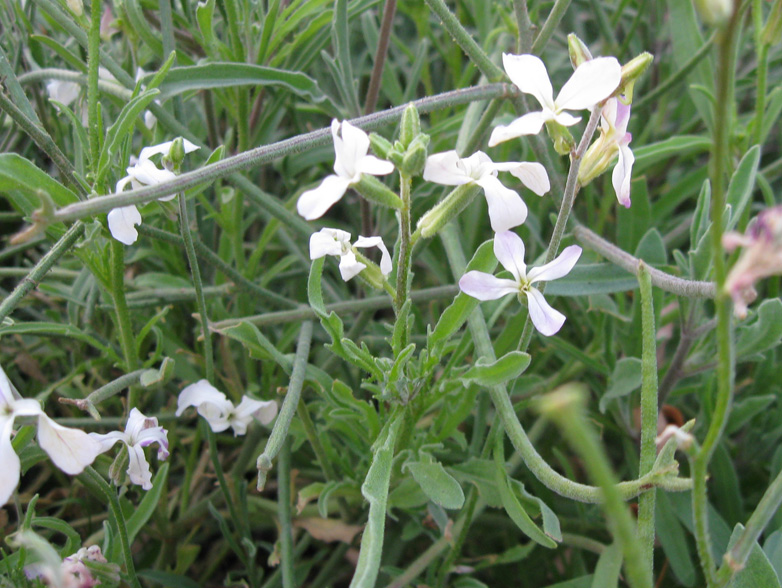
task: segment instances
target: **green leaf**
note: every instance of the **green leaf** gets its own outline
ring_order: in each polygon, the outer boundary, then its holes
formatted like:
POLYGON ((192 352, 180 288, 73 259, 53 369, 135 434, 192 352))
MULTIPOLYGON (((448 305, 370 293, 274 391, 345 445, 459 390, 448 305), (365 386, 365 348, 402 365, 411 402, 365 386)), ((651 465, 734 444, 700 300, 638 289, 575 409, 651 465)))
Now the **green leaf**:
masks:
MULTIPOLYGON (((207 64, 172 68, 159 88, 161 93, 160 99, 165 100, 189 91, 242 86, 279 86, 313 102, 320 102, 326 99, 314 79, 302 73, 258 65, 227 62, 216 62, 207 64)), ((141 81, 146 82, 147 76, 141 81)))
POLYGON ((266 361, 272 360, 280 366, 286 373, 291 374, 293 363, 291 359, 279 351, 275 345, 265 337, 255 325, 246 321, 243 321, 236 325, 224 328, 218 332, 241 343, 248 351, 253 358, 266 361))
POLYGON ((78 201, 77 195, 54 179, 48 174, 23 157, 14 153, 2 153, 0 157, 0 193, 8 193, 8 195, 25 215, 30 216, 40 204, 39 192, 44 192, 59 208, 78 201), (26 195, 33 196, 33 200, 15 198, 13 191, 23 191, 26 195))
POLYGON ((767 557, 777 573, 778 578, 782 579, 782 530, 778 529, 768 536, 763 546, 763 549, 767 557))
POLYGON ((673 511, 667 493, 657 492, 655 507, 655 525, 657 537, 668 560, 672 570, 678 581, 688 588, 694 586, 696 578, 696 573, 690 548, 683 528, 673 511))
POLYGON ((66 339, 74 339, 86 343, 99 351, 112 361, 119 362, 119 357, 112 348, 102 343, 92 336, 83 332, 76 327, 69 324, 42 322, 20 322, 0 327, 0 338, 5 335, 14 334, 31 335, 41 337, 62 337, 66 339))
POLYGON ((308 288, 307 290, 309 303, 313 310, 323 319, 327 314, 322 295, 322 274, 325 258, 321 257, 312 261, 308 281, 308 288))
POLYGON ((616 215, 616 242, 618 247, 625 251, 635 251, 642 236, 648 232, 652 222, 651 201, 649 197, 646 178, 642 176, 631 181, 632 206, 628 208, 618 205, 616 215))
POLYGON ((693 245, 697 244, 705 234, 709 224, 709 217, 711 197, 711 186, 708 179, 702 185, 697 202, 696 207, 690 227, 690 244, 693 245))
POLYGON ((460 484, 449 474, 445 470, 441 463, 436 462, 407 462, 403 468, 409 470, 415 480, 429 499, 446 509, 459 509, 463 506, 465 498, 460 484))
POLYGON ((619 577, 623 560, 623 554, 620 544, 613 543, 603 551, 598 560, 592 581, 591 588, 610 588, 618 586, 619 577))
POLYGON ((502 500, 499 491, 495 473, 496 469, 495 464, 491 461, 486 459, 472 458, 466 462, 455 464, 449 468, 456 478, 464 483, 469 483, 475 486, 478 491, 481 498, 487 505, 493 508, 502 508, 502 500))
POLYGON ((138 576, 165 587, 166 588, 200 588, 200 584, 184 576, 164 571, 149 569, 144 569, 137 572, 138 576))
POLYGON ((763 352, 779 345, 782 340, 782 300, 775 298, 763 301, 757 309, 755 319, 741 325, 737 330, 736 357, 757 357, 763 352))
POLYGON ((480 358, 477 363, 462 376, 462 380, 473 381, 482 386, 488 387, 505 383, 518 377, 526 370, 530 363, 531 358, 529 354, 518 351, 511 351, 494 362, 488 363, 484 363, 484 358, 480 358))
POLYGON ((116 5, 116 9, 119 11, 123 9, 126 13, 132 29, 149 48, 153 55, 163 55, 163 49, 162 41, 149 25, 141 7, 140 0, 119 0, 116 5))
POLYGON ((729 231, 735 228, 751 198, 754 189, 757 172, 760 159, 760 145, 754 145, 743 157, 731 178, 727 193, 726 200, 727 204, 731 206, 732 212, 725 230, 729 231))
POLYGON ((604 413, 609 401, 629 394, 640 387, 642 379, 642 363, 639 358, 631 357, 619 359, 616 364, 614 369, 608 380, 608 384, 606 392, 600 399, 599 406, 600 411, 604 413))
POLYGON ((667 254, 663 238, 659 231, 653 227, 644 235, 635 251, 635 256, 643 260, 650 265, 664 265, 667 261, 667 254))
POLYGON ((158 471, 153 480, 153 487, 143 495, 144 497, 134 511, 131 517, 129 517, 126 523, 129 543, 132 544, 136 536, 151 517, 157 507, 159 501, 166 481, 170 463, 166 462, 159 467, 158 471))
MULTIPOLYGON (((765 553, 756 541, 751 552, 743 568, 733 577, 732 581, 728 583, 728 588, 780 588, 780 580, 774 568, 765 553)), ((732 548, 735 543, 739 538, 744 530, 744 526, 738 523, 734 528, 730 538, 728 549, 732 548)))
POLYGON ((727 435, 731 435, 737 432, 756 416, 765 412, 767 408, 776 401, 778 395, 772 394, 767 394, 743 398, 735 402, 731 410, 726 430, 727 435))
POLYGON ((632 150, 635 156, 634 171, 637 177, 652 165, 658 162, 671 160, 672 158, 709 152, 712 144, 710 137, 684 135, 678 136, 632 150))
POLYGON ((566 276, 546 284, 546 295, 561 296, 586 296, 598 294, 607 294, 637 289, 638 285, 637 278, 623 269, 611 263, 598 263, 578 265, 566 276))
POLYGON ((169 357, 165 357, 162 362, 159 369, 151 369, 147 370, 141 374, 139 382, 142 387, 149 388, 163 384, 169 381, 174 375, 173 371, 175 366, 175 361, 169 357))

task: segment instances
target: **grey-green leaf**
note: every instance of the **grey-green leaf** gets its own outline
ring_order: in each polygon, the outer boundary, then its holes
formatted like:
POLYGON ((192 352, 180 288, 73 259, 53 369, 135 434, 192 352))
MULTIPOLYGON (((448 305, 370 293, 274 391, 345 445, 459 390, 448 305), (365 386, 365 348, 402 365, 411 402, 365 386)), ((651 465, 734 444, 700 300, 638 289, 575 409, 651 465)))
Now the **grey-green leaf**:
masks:
POLYGON ((482 363, 483 357, 470 369, 462 377, 463 380, 472 381, 482 386, 488 387, 505 383, 518 377, 526 370, 530 363, 531 358, 529 354, 518 351, 512 351, 491 363, 482 363))
POLYGON ((609 378, 606 393, 600 398, 599 407, 601 412, 605 412, 607 406, 609 401, 629 394, 640 387, 642 378, 641 374, 642 364, 640 358, 630 357, 620 359, 616 364, 613 372, 609 378))
POLYGON ((429 499, 447 509, 458 509, 462 507, 465 499, 463 491, 459 483, 449 474, 445 470, 440 462, 407 462, 404 467, 409 470, 415 480, 429 499))

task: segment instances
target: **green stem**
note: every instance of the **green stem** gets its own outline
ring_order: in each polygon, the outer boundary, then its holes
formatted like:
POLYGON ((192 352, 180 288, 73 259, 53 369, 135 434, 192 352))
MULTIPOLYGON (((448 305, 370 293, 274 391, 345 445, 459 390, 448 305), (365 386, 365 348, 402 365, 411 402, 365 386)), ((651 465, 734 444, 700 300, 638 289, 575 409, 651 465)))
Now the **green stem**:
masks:
MULTIPOLYGON (((638 270, 642 316, 642 376, 641 399, 641 438, 639 476, 646 475, 652 471, 657 454, 656 445, 658 418, 658 385, 656 335, 651 279, 646 265, 641 261, 638 270)), ((640 496, 638 515, 638 536, 646 573, 651 581, 653 576, 656 488, 651 488, 640 496)))
POLYGON ((446 5, 443 0, 424 0, 431 11, 439 18, 443 25, 468 57, 478 68, 489 81, 497 81, 506 78, 503 70, 493 63, 484 50, 479 46, 446 5))
POLYGON ((77 406, 79 409, 88 411, 95 420, 102 420, 98 412, 97 413, 96 405, 119 393, 123 390, 140 382, 141 375, 149 370, 144 369, 140 369, 124 375, 95 390, 83 399, 60 398, 61 403, 77 406))
POLYGON ((136 575, 124 516, 115 491, 92 466, 88 466, 84 471, 84 476, 89 479, 90 483, 93 487, 97 487, 107 500, 113 517, 117 526, 119 538, 125 564, 126 570, 130 583, 133 588, 142 588, 136 575))
POLYGON ((733 103, 732 89, 735 72, 735 55, 734 46, 738 31, 740 11, 736 10, 725 28, 718 35, 718 59, 714 108, 714 134, 710 168, 712 195, 710 217, 712 222, 710 236, 717 295, 715 301, 717 352, 717 392, 715 406, 705 439, 692 461, 693 493, 693 504, 696 544, 707 586, 712 587, 716 585, 716 569, 712 554, 708 525, 708 506, 707 489, 708 465, 714 450, 725 428, 733 397, 733 355, 731 343, 731 324, 730 301, 724 291, 726 275, 726 262, 722 244, 723 226, 721 220, 726 205, 725 182, 725 163, 728 159, 733 103))
POLYGON ((214 384, 214 361, 210 328, 200 272, 190 225, 188 206, 188 202, 183 192, 179 197, 180 229, 193 280, 198 310, 200 317, 204 347, 205 374, 208 381, 214 384))
POLYGON ((574 450, 581 456, 583 465, 592 479, 597 484, 604 499, 603 505, 612 528, 612 533, 621 544, 625 560, 625 571, 631 588, 652 588, 652 575, 647 572, 639 542, 636 533, 636 528, 629 511, 618 490, 611 465, 594 431, 588 424, 584 414, 585 394, 582 386, 578 384, 568 384, 549 394, 540 401, 539 408, 544 415, 554 420, 574 450))
POLYGON ((536 55, 540 55, 559 24, 570 4, 570 0, 556 0, 549 15, 534 42, 532 48, 532 53, 536 55))
POLYGON ((268 472, 272 466, 272 461, 277 455, 281 449, 284 441, 287 436, 290 425, 297 408, 304 382, 305 371, 308 359, 313 329, 312 321, 307 321, 302 324, 297 344, 296 355, 294 360, 290 383, 288 389, 264 451, 257 459, 258 477, 258 491, 263 490, 268 472))
MULTIPOLYGON (((267 163, 284 156, 302 152, 315 147, 329 144, 332 139, 329 127, 320 130, 304 134, 250 150, 178 176, 169 181, 142 188, 95 198, 61 208, 54 214, 53 221, 69 221, 108 212, 112 209, 133 204, 144 204, 212 181, 239 171, 267 163)), ((515 93, 514 89, 504 84, 492 84, 448 92, 413 102, 421 114, 477 101, 507 96, 515 93)), ((358 118, 349 122, 365 130, 373 130, 387 124, 398 121, 408 104, 358 118)))
MULTIPOLYGON (((126 370, 131 371, 137 367, 138 361, 130 314, 125 295, 125 285, 124 281, 125 271, 124 257, 125 253, 125 245, 114 239, 110 239, 110 246, 111 268, 110 279, 111 295, 114 303, 115 313, 119 335, 119 339, 126 366, 126 370)), ((132 388, 129 395, 129 408, 137 405, 132 388)))
POLYGON ((400 212, 399 254, 397 265, 397 280, 395 305, 397 314, 401 311, 402 307, 407 300, 409 291, 409 280, 412 248, 410 243, 411 225, 411 192, 412 178, 408 175, 400 172, 400 195, 403 203, 400 212))
POLYGON ((757 58, 757 87, 756 92, 755 115, 753 122, 753 144, 761 144, 763 137, 763 125, 767 87, 768 61, 768 55, 769 45, 763 42, 763 9, 761 0, 753 0, 752 11, 754 33, 757 58))
POLYGON ((375 57, 365 102, 364 114, 369 114, 374 112, 377 102, 378 97, 391 34, 393 22, 397 4, 396 0, 385 0, 384 9, 375 57))
POLYGON ((530 20, 526 0, 514 0, 513 2, 518 31, 518 35, 517 50, 519 54, 528 54, 532 51, 533 41, 533 26, 530 20))
POLYGON ((283 588, 295 588, 294 555, 292 524, 291 491, 291 438, 286 438, 279 454, 278 467, 278 512, 280 527, 280 543, 283 588))
POLYGON ((99 102, 98 85, 100 58, 100 32, 101 10, 101 0, 93 0, 90 11, 90 25, 88 41, 88 73, 87 92, 88 114, 88 133, 92 172, 96 173, 100 154, 99 119, 98 100, 99 102))

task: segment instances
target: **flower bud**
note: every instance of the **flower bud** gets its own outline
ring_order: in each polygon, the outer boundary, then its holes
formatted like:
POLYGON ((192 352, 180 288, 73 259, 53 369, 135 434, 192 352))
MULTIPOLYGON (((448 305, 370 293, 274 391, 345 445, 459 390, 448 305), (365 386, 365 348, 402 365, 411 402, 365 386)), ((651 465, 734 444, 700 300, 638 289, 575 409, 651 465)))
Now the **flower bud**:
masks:
POLYGON ((651 53, 643 52, 622 66, 622 75, 620 84, 615 95, 624 94, 628 102, 632 102, 632 90, 635 82, 648 68, 654 60, 654 57, 651 53))
POLYGON ((732 16, 734 9, 734 0, 695 0, 695 5, 703 20, 709 24, 715 26, 721 26, 726 23, 728 19, 732 16))
POLYGON ((169 150, 169 153, 163 156, 163 164, 168 168, 178 172, 180 169, 186 153, 183 138, 181 137, 176 137, 173 141, 169 150))
POLYGON ((387 187, 375 177, 367 174, 362 174, 359 182, 351 186, 355 190, 368 201, 385 206, 397 209, 401 209, 403 204, 398 195, 387 187))
POLYGON ((380 135, 374 132, 369 134, 370 145, 375 154, 382 159, 388 160, 388 153, 393 147, 392 143, 380 135))
POLYGON ((383 290, 387 279, 383 274, 379 266, 367 258, 353 247, 353 250, 357 260, 366 266, 358 275, 359 278, 367 284, 376 289, 383 290))
POLYGON ((416 176, 421 174, 425 166, 428 153, 428 146, 430 139, 429 135, 419 134, 411 143, 405 153, 399 170, 406 175, 411 176, 416 176))
POLYGON ((83 15, 83 4, 82 0, 67 0, 67 6, 75 16, 79 17, 83 15))
POLYGON ((482 188, 476 184, 469 183, 458 186, 453 190, 441 201, 421 217, 417 224, 418 229, 423 237, 428 238, 433 236, 438 232, 451 220, 455 217, 475 198, 482 188))
POLYGON ((404 149, 410 146, 413 141, 421 132, 420 119, 419 114, 415 106, 412 103, 407 106, 402 115, 400 127, 400 141, 404 149))
POLYGON ((762 41, 764 44, 771 45, 778 43, 782 40, 782 0, 777 0, 774 4, 772 8, 762 32, 762 41))
POLYGON ((546 124, 546 128, 549 135, 553 142, 554 148, 557 153, 561 155, 568 155, 577 146, 570 132, 567 128, 556 122, 552 121, 548 121, 546 124))
POLYGON ((568 48, 570 60, 574 70, 583 63, 593 59, 591 53, 585 43, 574 33, 570 33, 568 36, 568 48))
POLYGON ((607 140, 604 134, 602 134, 588 149, 582 161, 578 174, 578 181, 581 186, 585 186, 607 170, 613 161, 619 151, 619 147, 616 142, 607 140))

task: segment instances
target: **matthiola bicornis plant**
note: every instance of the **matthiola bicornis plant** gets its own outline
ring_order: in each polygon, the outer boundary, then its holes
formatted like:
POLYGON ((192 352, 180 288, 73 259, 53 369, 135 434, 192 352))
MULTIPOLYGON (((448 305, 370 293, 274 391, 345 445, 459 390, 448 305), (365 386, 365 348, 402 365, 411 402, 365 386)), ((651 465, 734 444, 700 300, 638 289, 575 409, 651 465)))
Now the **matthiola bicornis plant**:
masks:
POLYGON ((542 106, 542 110, 528 113, 517 119, 509 125, 496 127, 489 140, 489 146, 494 146, 500 143, 520 136, 538 134, 545 123, 552 121, 566 127, 577 124, 581 119, 564 111, 570 110, 587 110, 609 97, 617 88, 621 81, 621 65, 614 57, 601 57, 582 63, 562 88, 556 99, 553 98, 553 89, 545 66, 539 58, 533 55, 523 55, 503 54, 503 64, 506 72, 511 80, 522 92, 533 95, 542 106))
POLYGON ((526 295, 531 320, 536 329, 547 337, 558 332, 566 320, 565 316, 549 305, 541 292, 531 285, 538 282, 555 280, 568 274, 576 264, 582 252, 581 246, 573 245, 565 248, 560 255, 549 263, 532 269, 528 272, 524 260, 525 248, 521 237, 510 231, 495 234, 494 245, 494 252, 497 259, 507 271, 513 275, 513 279, 503 279, 484 272, 474 271, 467 272, 459 281, 459 287, 465 293, 482 301, 497 299, 508 294, 526 295))
MULTIPOLYGON (((128 175, 118 181, 115 188, 115 192, 122 192, 130 183, 133 190, 157 184, 171 180, 177 175, 168 168, 158 168, 150 158, 158 154, 168 155, 174 141, 169 141, 158 145, 143 148, 136 163, 126 169, 128 175)), ((134 226, 141 224, 142 218, 135 204, 111 210, 108 214, 107 219, 110 232, 114 238, 126 245, 132 245, 138 239, 138 233, 134 226)), ((199 147, 183 138, 183 147, 186 154, 199 149, 199 147)), ((171 195, 159 199, 163 201, 172 200, 177 195, 171 195)))
POLYGON ((108 451, 116 442, 121 441, 127 446, 129 458, 128 473, 130 480, 133 484, 141 485, 144 490, 148 490, 152 488, 150 468, 142 449, 154 443, 158 443, 158 459, 164 460, 169 456, 167 432, 159 423, 156 417, 147 417, 134 407, 130 412, 124 432, 116 431, 105 434, 90 433, 90 436, 101 445, 103 451, 108 451))
POLYGON ((335 119, 331 125, 335 153, 334 174, 327 176, 317 188, 308 190, 301 194, 297 203, 298 213, 307 220, 314 220, 324 215, 328 209, 341 199, 349 187, 359 182, 362 174, 379 175, 388 175, 394 171, 394 166, 391 162, 382 160, 368 154, 370 143, 368 135, 362 130, 345 121, 341 123, 335 119))
POLYGON ((497 177, 499 171, 507 171, 519 179, 529 189, 541 196, 550 190, 550 183, 546 170, 541 164, 532 162, 517 162, 495 163, 484 152, 479 151, 466 158, 461 158, 454 150, 428 156, 423 174, 425 180, 444 185, 456 186, 474 183, 483 188, 487 202, 492 229, 496 232, 505 231, 524 223, 527 217, 527 208, 519 194, 503 185, 497 177))
POLYGON ((357 259, 353 247, 359 248, 378 247, 382 253, 380 265, 380 269, 383 275, 387 276, 392 271, 392 262, 390 254, 381 237, 377 236, 367 237, 360 236, 352 246, 350 242, 351 234, 342 230, 330 228, 324 228, 310 236, 310 259, 314 260, 328 255, 339 256, 340 260, 339 267, 341 276, 346 283, 368 266, 357 259))
POLYGON ((37 417, 38 427, 37 433, 39 446, 46 452, 57 467, 69 475, 80 474, 102 451, 101 445, 83 431, 62 426, 58 424, 44 413, 38 400, 34 399, 20 398, 14 391, 4 371, 0 367, 0 465, 2 472, 0 479, 0 506, 7 502, 19 482, 21 471, 20 461, 13 448, 11 441, 15 417, 37 417))
POLYGON ((248 425, 255 420, 265 425, 271 423, 277 415, 278 406, 275 401, 260 401, 244 395, 239 405, 235 406, 229 399, 206 380, 201 380, 188 386, 181 391, 178 399, 176 416, 180 416, 190 406, 196 407, 198 414, 205 418, 213 432, 221 432, 231 427, 234 432, 234 436, 245 435, 248 425))

